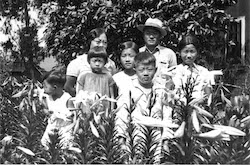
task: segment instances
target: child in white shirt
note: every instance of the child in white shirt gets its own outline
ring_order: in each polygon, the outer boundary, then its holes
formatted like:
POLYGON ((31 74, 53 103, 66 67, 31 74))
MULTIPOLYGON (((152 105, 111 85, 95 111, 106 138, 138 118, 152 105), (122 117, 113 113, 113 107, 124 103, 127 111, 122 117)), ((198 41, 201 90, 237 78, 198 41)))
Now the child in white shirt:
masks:
POLYGON ((64 74, 63 74, 59 71, 52 71, 46 74, 45 74, 43 83, 44 87, 43 101, 48 109, 47 113, 51 116, 49 117, 48 121, 48 124, 41 140, 42 145, 46 147, 48 149, 49 145, 47 145, 51 142, 49 136, 55 133, 55 131, 59 133, 61 139, 60 142, 61 147, 64 148, 70 147, 72 145, 73 137, 72 133, 73 121, 73 113, 69 111, 69 110, 66 105, 68 100, 72 97, 69 93, 63 91, 64 84, 66 80, 64 74))
POLYGON ((120 125, 117 128, 118 130, 124 127, 124 122, 120 119, 124 117, 122 116, 127 116, 128 114, 127 110, 124 108, 120 108, 125 106, 124 103, 129 101, 127 95, 125 95, 130 89, 131 91, 132 84, 132 80, 136 78, 136 72, 134 68, 134 59, 136 55, 139 51, 139 48, 136 43, 135 43, 131 41, 127 41, 119 45, 119 49, 120 59, 122 65, 124 69, 112 76, 118 88, 118 96, 117 106, 119 110, 116 115, 117 115, 116 125, 120 125))
MULTIPOLYGON (((156 61, 155 56, 148 52, 139 52, 135 57, 135 67, 137 78, 132 81, 133 85, 131 89, 131 99, 136 100, 135 107, 131 115, 132 121, 133 122, 140 120, 144 120, 146 116, 147 117, 151 117, 157 120, 162 121, 167 124, 172 122, 172 110, 164 101, 166 94, 166 90, 163 88, 157 88, 160 86, 154 82, 153 79, 157 69, 156 66, 156 61)), ((156 139, 158 143, 155 144, 157 148, 155 154, 158 155, 161 151, 161 142, 162 134, 159 128, 154 128, 156 139)), ((134 134, 138 137, 134 139, 136 143, 141 140, 143 136, 142 132, 144 125, 135 124, 136 128, 136 132, 134 134)), ((124 121, 124 123, 128 123, 128 115, 120 116, 122 121, 124 121)), ((131 107, 130 100, 126 102, 127 107, 131 107)), ((159 163, 159 158, 160 157, 156 156, 155 163, 159 163)), ((124 143, 126 139, 126 133, 123 137, 124 143)), ((129 99, 129 91, 127 91, 126 95, 129 99)), ((127 128, 123 128, 124 130, 127 128)))

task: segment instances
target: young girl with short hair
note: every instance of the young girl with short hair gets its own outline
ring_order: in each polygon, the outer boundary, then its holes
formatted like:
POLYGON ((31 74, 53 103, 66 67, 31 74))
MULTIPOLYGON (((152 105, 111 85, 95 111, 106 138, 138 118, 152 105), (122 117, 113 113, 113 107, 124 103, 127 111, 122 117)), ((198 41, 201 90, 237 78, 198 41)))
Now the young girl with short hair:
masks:
POLYGON ((108 57, 106 51, 103 47, 94 47, 88 51, 87 59, 90 65, 91 69, 92 72, 87 73, 83 73, 78 76, 76 90, 77 94, 78 94, 80 90, 91 92, 96 92, 101 96, 107 95, 108 97, 113 98, 114 98, 114 87, 115 83, 112 77, 109 73, 105 72, 104 69, 103 69, 108 60, 108 57))

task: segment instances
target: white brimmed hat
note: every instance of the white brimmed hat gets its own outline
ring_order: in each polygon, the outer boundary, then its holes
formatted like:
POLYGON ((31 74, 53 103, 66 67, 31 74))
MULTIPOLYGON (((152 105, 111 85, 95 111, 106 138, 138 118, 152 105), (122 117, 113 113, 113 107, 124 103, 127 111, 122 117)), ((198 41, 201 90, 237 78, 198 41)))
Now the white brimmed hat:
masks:
POLYGON ((148 18, 143 26, 143 24, 141 24, 137 26, 138 30, 141 30, 139 31, 143 32, 145 27, 152 27, 158 29, 161 33, 162 36, 164 36, 168 33, 164 30, 163 26, 163 22, 160 20, 156 18, 148 18))

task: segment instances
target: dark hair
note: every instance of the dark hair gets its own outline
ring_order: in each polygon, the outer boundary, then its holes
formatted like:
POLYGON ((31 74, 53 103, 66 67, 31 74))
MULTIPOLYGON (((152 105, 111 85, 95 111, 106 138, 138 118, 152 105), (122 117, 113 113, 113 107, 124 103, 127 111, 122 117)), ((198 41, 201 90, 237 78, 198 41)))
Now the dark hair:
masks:
POLYGON ((138 67, 139 64, 147 65, 151 65, 151 64, 155 66, 156 66, 156 59, 153 54, 152 54, 148 52, 139 52, 135 57, 134 62, 135 60, 135 67, 138 67))
POLYGON ((46 80, 49 84, 54 85, 54 84, 60 86, 58 87, 63 87, 66 81, 66 77, 64 73, 62 71, 58 70, 53 70, 49 72, 48 72, 43 75, 42 80, 44 81, 46 80))
POLYGON ((96 38, 103 34, 107 34, 106 33, 104 28, 96 28, 92 30, 88 33, 87 38, 86 44, 87 42, 86 52, 90 49, 91 41, 92 41, 96 38))
POLYGON ((135 42, 131 41, 127 41, 122 43, 118 46, 118 50, 119 52, 118 53, 120 57, 121 55, 123 50, 126 49, 131 48, 132 49, 137 53, 135 54, 139 53, 139 48, 137 44, 135 42))
POLYGON ((108 58, 107 53, 104 47, 95 46, 94 48, 93 46, 93 48, 89 50, 87 58, 88 62, 90 62, 90 59, 94 57, 99 57, 104 59, 105 63, 107 62, 108 58))
POLYGON ((197 50, 198 52, 199 50, 199 41, 197 37, 191 34, 187 34, 189 35, 183 36, 183 37, 179 43, 178 46, 178 50, 181 51, 186 45, 193 44, 197 50))

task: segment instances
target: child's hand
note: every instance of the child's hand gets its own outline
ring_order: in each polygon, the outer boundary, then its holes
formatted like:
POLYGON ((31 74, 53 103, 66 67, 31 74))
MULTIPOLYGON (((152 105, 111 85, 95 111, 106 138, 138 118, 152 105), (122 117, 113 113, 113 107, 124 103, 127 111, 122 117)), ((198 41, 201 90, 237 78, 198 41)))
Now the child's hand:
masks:
POLYGON ((53 113, 54 112, 48 109, 44 108, 43 111, 44 113, 50 117, 53 113))
POLYGON ((74 115, 74 113, 73 113, 66 115, 67 120, 73 121, 74 115))
POLYGON ((172 79, 171 79, 167 80, 167 81, 165 85, 166 89, 169 90, 174 90, 175 89, 175 85, 172 79))
POLYGON ((163 94, 165 95, 162 97, 162 104, 168 106, 169 105, 168 98, 167 94, 163 94))
POLYGON ((171 91, 168 91, 168 93, 164 93, 162 99, 162 104, 168 106, 170 105, 171 107, 174 103, 175 95, 173 91, 169 90, 171 91))

